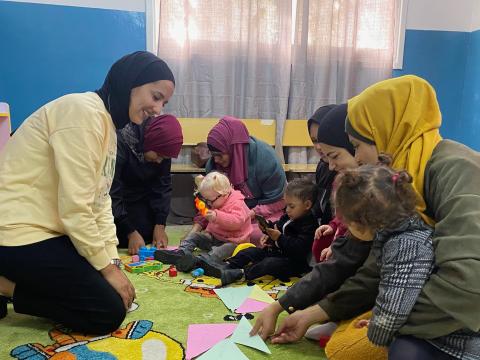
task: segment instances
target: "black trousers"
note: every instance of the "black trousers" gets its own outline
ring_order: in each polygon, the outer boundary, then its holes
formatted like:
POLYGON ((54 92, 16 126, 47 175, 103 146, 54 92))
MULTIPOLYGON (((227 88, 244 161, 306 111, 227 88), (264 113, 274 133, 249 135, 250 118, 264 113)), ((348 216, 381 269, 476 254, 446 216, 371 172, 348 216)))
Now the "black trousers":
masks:
POLYGON ((389 348, 388 357, 389 360, 401 360, 405 359, 412 360, 444 360, 455 359, 455 358, 443 352, 425 340, 410 336, 398 336, 392 343, 389 348))
MULTIPOLYGON (((153 232, 155 224, 155 215, 148 201, 139 201, 135 202, 129 202, 125 204, 128 212, 129 219, 132 224, 135 228, 140 234, 143 238, 146 244, 152 243, 153 237, 153 232)), ((117 226, 117 237, 119 241, 119 248, 128 248, 128 234, 119 231, 117 226)))
POLYGON ((10 247, 0 246, 0 274, 16 283, 13 299, 14 310, 19 313, 52 319, 75 331, 91 334, 106 334, 115 330, 120 326, 126 315, 126 311, 120 296, 116 291, 103 277, 100 272, 91 266, 84 257, 80 256, 67 236, 61 236, 30 245, 10 247))
POLYGON ((245 279, 250 280, 255 279, 262 276, 269 275, 273 276, 281 280, 286 281, 293 276, 298 276, 309 270, 308 265, 302 265, 290 260, 289 258, 277 252, 258 248, 251 247, 241 251, 236 255, 228 260, 231 268, 238 268, 244 269, 245 279))

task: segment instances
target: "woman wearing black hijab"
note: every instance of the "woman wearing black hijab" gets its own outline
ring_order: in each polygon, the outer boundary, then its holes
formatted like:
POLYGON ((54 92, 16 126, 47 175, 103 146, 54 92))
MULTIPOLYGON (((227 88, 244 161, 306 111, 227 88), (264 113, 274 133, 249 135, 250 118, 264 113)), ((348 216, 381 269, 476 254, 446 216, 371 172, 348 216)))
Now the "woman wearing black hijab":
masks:
POLYGON ((322 120, 336 105, 330 104, 318 108, 308 121, 307 124, 310 137, 315 149, 320 156, 320 160, 317 166, 315 176, 315 181, 317 185, 317 201, 314 205, 313 210, 314 214, 320 222, 320 224, 328 224, 332 218, 332 213, 330 205, 330 198, 333 181, 336 174, 334 171, 330 171, 328 163, 323 153, 320 148, 318 140, 318 130, 322 120))
POLYGON ((43 106, 23 122, 0 155, 0 273, 0 319, 6 315, 8 298, 12 299, 15 312, 53 319, 76 331, 94 334, 105 334, 114 331, 122 322, 135 296, 135 290, 118 266, 117 242, 109 192, 114 174, 117 147, 115 130, 123 127, 130 121, 140 125, 147 117, 158 115, 174 91, 174 76, 164 61, 147 52, 136 52, 120 59, 111 68, 101 89, 97 91, 66 95, 43 106))
MULTIPOLYGON (((331 260, 318 263, 313 267, 311 272, 305 276, 292 287, 277 301, 261 312, 251 333, 261 333, 262 338, 266 338, 275 331, 278 315, 284 310, 290 313, 310 307, 332 292, 338 289, 348 277, 352 276, 365 261, 370 251, 371 242, 360 241, 349 236, 336 238, 331 247, 332 251, 331 260)), ((341 171, 347 168, 357 166, 353 156, 354 150, 348 139, 348 135, 345 132, 345 121, 347 114, 347 107, 345 103, 334 107, 325 114, 318 123, 315 140, 319 149, 328 163, 329 171, 341 171)), ((293 315, 287 317, 277 331, 277 335, 286 328, 292 321, 293 315)))

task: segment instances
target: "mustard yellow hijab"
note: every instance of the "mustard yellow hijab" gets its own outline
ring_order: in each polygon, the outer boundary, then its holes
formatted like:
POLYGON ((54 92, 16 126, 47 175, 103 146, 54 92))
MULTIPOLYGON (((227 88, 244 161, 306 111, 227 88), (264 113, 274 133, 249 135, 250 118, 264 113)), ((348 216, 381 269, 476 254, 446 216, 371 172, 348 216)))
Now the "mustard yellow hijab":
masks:
POLYGON ((412 175, 415 191, 420 195, 417 202, 417 209, 422 215, 425 221, 432 225, 434 221, 425 214, 426 204, 424 198, 424 177, 425 169, 435 147, 442 139, 439 132, 439 128, 441 124, 441 115, 435 91, 431 85, 423 79, 412 75, 408 75, 383 81, 370 86, 361 93, 348 101, 348 116, 349 126, 358 134, 350 133, 354 137, 359 135, 376 144, 377 151, 389 154, 393 157, 392 167, 396 169, 405 169, 412 175))

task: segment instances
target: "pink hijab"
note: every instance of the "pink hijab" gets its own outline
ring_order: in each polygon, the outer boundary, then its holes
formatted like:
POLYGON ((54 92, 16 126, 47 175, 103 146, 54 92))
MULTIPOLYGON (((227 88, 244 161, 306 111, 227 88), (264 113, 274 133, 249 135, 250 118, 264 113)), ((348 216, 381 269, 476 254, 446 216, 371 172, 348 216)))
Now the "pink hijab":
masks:
POLYGON ((154 151, 163 156, 170 158, 177 158, 183 143, 183 136, 181 126, 176 117, 172 115, 165 114, 154 118, 150 121, 146 127, 144 135, 143 152, 154 151))
POLYGON ((248 166, 247 157, 244 145, 249 143, 249 134, 247 128, 239 119, 229 116, 223 116, 220 120, 210 131, 207 138, 207 143, 220 151, 229 155, 230 157, 230 165, 226 168, 221 168, 217 165, 217 169, 226 173, 233 186, 238 189, 241 188, 248 178, 248 166))

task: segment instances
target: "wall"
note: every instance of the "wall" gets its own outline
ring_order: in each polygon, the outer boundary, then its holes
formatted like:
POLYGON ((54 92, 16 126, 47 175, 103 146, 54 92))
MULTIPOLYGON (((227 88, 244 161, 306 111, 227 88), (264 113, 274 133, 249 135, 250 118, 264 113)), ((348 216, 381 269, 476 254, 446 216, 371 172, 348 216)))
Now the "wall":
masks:
POLYGON ((443 118, 441 132, 444 137, 462 142, 480 151, 480 140, 478 136, 480 129, 480 121, 472 119, 479 113, 480 107, 478 95, 476 101, 473 95, 475 89, 477 94, 480 92, 480 73, 474 65, 480 60, 480 34, 471 31, 474 27, 480 25, 480 16, 476 10, 479 2, 475 0, 410 0, 408 4, 403 65, 403 70, 393 70, 393 76, 400 76, 406 74, 415 74, 425 78, 435 87, 443 118))
POLYGON ((469 44, 467 52, 467 59, 465 73, 465 77, 461 118, 459 125, 459 131, 463 133, 465 138, 465 143, 479 150, 480 136, 480 48, 480 1, 476 1, 472 11, 473 17, 469 44))
POLYGON ((32 112, 45 103, 67 93, 94 90, 101 86, 108 70, 112 63, 125 54, 137 50, 146 50, 144 1, 134 0, 122 1, 108 0, 82 0, 62 1, 0 1, 0 99, 10 104, 12 119, 12 128, 18 127, 32 112))

